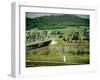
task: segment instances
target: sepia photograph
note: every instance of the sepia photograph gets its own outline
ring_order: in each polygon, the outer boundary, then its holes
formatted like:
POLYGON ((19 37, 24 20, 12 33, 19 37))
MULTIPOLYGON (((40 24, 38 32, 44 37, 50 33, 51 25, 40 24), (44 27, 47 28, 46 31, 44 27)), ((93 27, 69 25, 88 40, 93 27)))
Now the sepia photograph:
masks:
POLYGON ((83 65, 90 64, 90 17, 89 15, 79 14, 71 14, 53 13, 33 12, 25 12, 25 42, 26 46, 25 50, 25 61, 26 67, 37 67, 48 66, 52 66, 77 65, 83 65))

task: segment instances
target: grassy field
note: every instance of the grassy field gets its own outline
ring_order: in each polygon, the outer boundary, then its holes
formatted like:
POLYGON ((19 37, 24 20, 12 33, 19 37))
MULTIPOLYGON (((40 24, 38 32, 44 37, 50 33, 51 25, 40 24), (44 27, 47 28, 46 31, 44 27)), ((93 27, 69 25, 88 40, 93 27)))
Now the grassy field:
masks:
MULTIPOLYGON (((78 64, 88 64, 90 63, 89 50, 89 42, 87 41, 82 40, 80 41, 81 40, 65 42, 64 43, 63 39, 61 39, 57 37, 52 37, 51 39, 56 41, 58 43, 56 44, 51 46, 51 45, 44 47, 33 50, 30 51, 26 53, 26 62, 29 61, 37 61, 40 63, 33 63, 34 65, 32 66, 45 66, 54 64, 52 65, 54 66, 59 65, 61 64, 56 64, 56 62, 61 63, 63 63, 63 65, 78 64), (39 62, 44 61, 43 65, 42 63, 39 62), (64 62, 64 56, 66 57, 64 62), (47 63, 45 63, 45 62, 49 62, 47 63)), ((79 35, 82 39, 84 37, 82 36, 85 29, 88 29, 88 27, 81 26, 77 27, 69 27, 71 26, 68 27, 64 29, 52 29, 49 31, 60 31, 64 33, 65 35, 69 35, 72 32, 78 32, 81 34, 79 35)), ((35 29, 31 31, 35 32, 40 31, 40 32, 45 30, 39 30, 35 29)), ((32 43, 34 42, 30 42, 30 44, 32 43)), ((26 44, 28 44, 27 42, 26 44)))
POLYGON ((78 46, 78 44, 74 42, 72 43, 68 43, 64 46, 57 46, 59 45, 45 47, 31 51, 30 52, 26 54, 26 60, 35 61, 45 61, 54 62, 52 63, 57 62, 63 62, 67 64, 89 64, 89 46, 87 42, 86 43, 85 41, 83 46, 82 43, 81 44, 82 46, 78 46), (82 51, 79 52, 78 49, 78 47, 83 49, 82 50, 82 51), (66 58, 65 62, 64 60, 64 55, 66 58))
POLYGON ((74 63, 72 64, 76 63, 81 64, 89 63, 89 55, 87 54, 80 55, 69 53, 61 54, 63 53, 60 54, 56 53, 58 54, 54 53, 56 54, 52 53, 48 54, 47 53, 41 54, 37 53, 39 54, 30 53, 30 54, 25 55, 27 56, 27 60, 36 61, 44 61, 57 62, 64 62, 64 58, 63 60, 65 54, 66 58, 66 63, 74 63))

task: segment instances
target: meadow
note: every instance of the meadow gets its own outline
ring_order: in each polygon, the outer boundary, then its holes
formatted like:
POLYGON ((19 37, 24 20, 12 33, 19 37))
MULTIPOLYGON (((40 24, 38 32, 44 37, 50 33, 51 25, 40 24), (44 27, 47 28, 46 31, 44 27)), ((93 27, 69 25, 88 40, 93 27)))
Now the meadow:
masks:
MULTIPOLYGON (((59 38, 58 34, 56 35, 54 35, 48 38, 51 39, 57 42, 57 44, 45 46, 45 47, 40 48, 32 50, 30 50, 30 51, 26 53, 26 61, 31 61, 33 64, 37 62, 38 63, 34 65, 30 65, 33 66, 43 66, 52 65, 50 66, 54 65, 52 66, 60 65, 60 63, 63 63, 63 65, 67 65, 88 64, 90 63, 90 59, 89 54, 90 56, 89 49, 89 41, 85 40, 82 39, 84 38, 83 35, 84 31, 89 28, 87 27, 82 26, 74 27, 68 26, 70 27, 68 27, 64 29, 50 29, 46 31, 50 31, 52 32, 56 31, 59 31, 65 35, 67 36, 73 32, 79 32, 79 39, 77 40, 72 40, 70 39, 69 41, 65 41, 61 38, 59 38), (44 64, 41 64, 42 63, 44 64)), ((42 30, 34 29, 32 30, 34 31, 30 30, 35 33, 38 32, 42 32, 47 30, 42 30)), ((35 44, 34 40, 33 42, 31 41, 28 43, 31 44, 34 42, 35 44)), ((45 39, 48 39, 46 36, 44 40, 45 42, 45 39)), ((39 42, 37 39, 36 42, 39 42)), ((27 65, 26 65, 26 66, 31 67, 27 65)))

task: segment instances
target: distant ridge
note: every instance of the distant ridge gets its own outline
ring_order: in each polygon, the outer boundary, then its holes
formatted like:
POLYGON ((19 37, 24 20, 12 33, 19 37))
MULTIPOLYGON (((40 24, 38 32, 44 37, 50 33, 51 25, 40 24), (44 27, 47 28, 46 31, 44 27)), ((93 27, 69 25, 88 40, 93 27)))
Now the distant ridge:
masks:
POLYGON ((30 30, 34 28, 41 29, 61 29, 65 28, 69 26, 89 26, 89 19, 83 18, 78 16, 67 14, 66 15, 64 14, 62 15, 56 15, 44 16, 33 18, 26 18, 26 30, 30 30))

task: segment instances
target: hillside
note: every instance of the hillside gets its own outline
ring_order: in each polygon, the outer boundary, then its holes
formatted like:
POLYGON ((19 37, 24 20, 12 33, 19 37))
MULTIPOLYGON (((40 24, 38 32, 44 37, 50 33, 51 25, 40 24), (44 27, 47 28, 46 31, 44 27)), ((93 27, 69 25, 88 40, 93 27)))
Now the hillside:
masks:
POLYGON ((34 28, 43 29, 62 29, 67 27, 68 26, 89 26, 89 19, 82 18, 74 15, 70 15, 66 14, 68 15, 55 15, 45 16, 33 18, 26 18, 26 30, 29 30, 34 28))

